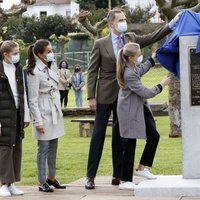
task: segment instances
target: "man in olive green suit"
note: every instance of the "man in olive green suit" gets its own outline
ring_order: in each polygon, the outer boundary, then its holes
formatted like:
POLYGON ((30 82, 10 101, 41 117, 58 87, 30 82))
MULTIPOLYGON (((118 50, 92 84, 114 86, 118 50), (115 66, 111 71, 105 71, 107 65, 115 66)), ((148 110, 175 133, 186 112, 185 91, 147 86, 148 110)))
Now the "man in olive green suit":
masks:
POLYGON ((116 78, 116 62, 118 50, 123 47, 125 43, 132 42, 139 43, 142 48, 160 40, 172 31, 170 30, 175 26, 177 19, 173 20, 168 24, 156 31, 147 35, 137 35, 133 32, 124 34, 127 29, 127 24, 126 17, 123 11, 119 9, 114 9, 109 12, 107 17, 111 32, 108 36, 102 38, 95 41, 92 51, 88 72, 88 79, 87 83, 88 97, 90 108, 96 112, 95 119, 94 131, 91 139, 88 162, 87 175, 85 187, 88 189, 94 189, 95 187, 94 179, 96 175, 102 153, 107 125, 111 112, 113 113, 112 143, 113 176, 112 183, 114 185, 118 185, 120 180, 121 172, 122 145, 119 130, 118 119, 116 110, 119 87, 116 78))

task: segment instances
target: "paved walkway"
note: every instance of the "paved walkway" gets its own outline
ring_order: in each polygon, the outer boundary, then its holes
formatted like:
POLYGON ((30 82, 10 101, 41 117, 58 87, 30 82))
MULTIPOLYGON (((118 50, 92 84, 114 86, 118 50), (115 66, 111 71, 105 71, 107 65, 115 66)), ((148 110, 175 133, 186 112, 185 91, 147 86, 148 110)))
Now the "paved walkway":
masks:
MULTIPOLYGON (((55 190, 55 192, 50 194, 42 193, 43 192, 38 192, 38 187, 36 186, 24 186, 20 187, 25 193, 25 195, 21 196, 2 198, 0 196, 0 200, 11 200, 9 199, 16 200, 200 200, 200 197, 169 197, 165 198, 161 197, 135 197, 133 192, 131 191, 126 191, 118 190, 118 186, 114 186, 110 185, 111 177, 97 177, 96 180, 96 189, 91 191, 84 188, 84 184, 85 178, 83 178, 72 183, 67 185, 67 189, 65 190, 55 190)), ((141 181, 141 179, 135 179, 134 182, 136 183, 141 181)))

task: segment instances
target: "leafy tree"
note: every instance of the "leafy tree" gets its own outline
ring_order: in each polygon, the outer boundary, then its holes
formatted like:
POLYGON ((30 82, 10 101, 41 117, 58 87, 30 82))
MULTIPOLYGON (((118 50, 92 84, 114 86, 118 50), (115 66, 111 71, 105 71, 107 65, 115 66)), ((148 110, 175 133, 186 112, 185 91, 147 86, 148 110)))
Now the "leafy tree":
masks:
POLYGON ((91 11, 91 16, 88 17, 88 20, 89 18, 91 24, 93 25, 98 22, 104 19, 106 16, 108 12, 108 11, 107 7, 106 9, 102 8, 100 9, 91 9, 90 13, 91 11))
POLYGON ((131 8, 129 7, 125 9, 126 13, 126 16, 128 20, 128 23, 144 23, 148 22, 151 18, 155 16, 156 12, 157 11, 152 11, 152 9, 153 5, 151 4, 147 5, 147 6, 143 8, 144 7, 136 6, 135 8, 131 8))
POLYGON ((26 43, 31 43, 35 42, 35 40, 43 38, 45 39, 49 39, 49 37, 53 34, 54 34, 58 37, 61 35, 66 35, 70 32, 78 32, 77 28, 73 26, 70 18, 66 18, 62 16, 58 15, 54 15, 52 16, 44 17, 40 19, 33 16, 32 17, 28 17, 24 16, 19 18, 13 17, 9 18, 5 25, 6 27, 7 25, 7 32, 3 35, 4 39, 10 39, 14 38, 21 39, 26 43))
POLYGON ((54 42, 58 43, 61 51, 61 58, 64 59, 64 50, 65 46, 69 41, 69 37, 67 36, 62 35, 58 36, 55 34, 53 34, 48 38, 54 42))

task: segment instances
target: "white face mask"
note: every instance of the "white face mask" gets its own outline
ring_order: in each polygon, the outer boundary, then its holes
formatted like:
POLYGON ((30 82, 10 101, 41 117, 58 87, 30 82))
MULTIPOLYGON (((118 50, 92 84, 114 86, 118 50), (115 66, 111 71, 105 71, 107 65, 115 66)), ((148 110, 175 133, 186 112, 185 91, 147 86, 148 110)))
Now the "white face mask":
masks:
POLYGON ((127 22, 126 21, 124 22, 118 22, 117 26, 115 28, 118 32, 123 33, 127 31, 127 22))
POLYGON ((11 62, 14 64, 18 63, 20 60, 20 55, 18 54, 16 55, 12 55, 11 58, 11 62))
POLYGON ((137 59, 136 64, 139 65, 142 63, 143 59, 143 55, 140 55, 137 59))
POLYGON ((50 62, 55 61, 54 54, 55 53, 51 52, 46 55, 47 62, 50 62))

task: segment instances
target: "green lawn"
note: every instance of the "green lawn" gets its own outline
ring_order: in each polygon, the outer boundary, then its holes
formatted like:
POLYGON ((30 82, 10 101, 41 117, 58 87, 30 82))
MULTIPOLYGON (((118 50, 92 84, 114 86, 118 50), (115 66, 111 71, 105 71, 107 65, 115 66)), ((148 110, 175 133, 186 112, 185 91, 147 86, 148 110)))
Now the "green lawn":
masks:
MULTIPOLYGON (((161 81, 168 73, 166 69, 165 68, 155 67, 153 68, 151 68, 149 72, 142 77, 142 81, 145 86, 149 88, 150 88, 156 85, 161 82, 161 81)), ((157 95, 156 97, 149 100, 151 102, 155 102, 157 103, 162 102, 160 103, 169 101, 168 100, 168 88, 166 87, 161 94, 157 95)), ((75 105, 75 98, 74 91, 71 89, 69 93, 69 100, 68 107, 74 107, 75 105)), ((88 106, 87 97, 86 87, 84 87, 83 90, 83 106, 88 106)), ((85 75, 85 79, 87 79, 87 75, 85 75)))
MULTIPOLYGON (((79 137, 78 124, 69 122, 72 118, 66 117, 65 119, 66 135, 60 139, 59 144, 58 156, 57 161, 57 175, 59 179, 63 182, 68 183, 81 177, 85 176, 86 172, 87 161, 90 138, 83 138, 79 137)), ((159 174, 181 174, 181 138, 168 138, 169 128, 169 121, 168 117, 158 117, 157 120, 158 129, 161 135, 161 137, 152 172, 159 174)), ((31 126, 26 131, 26 137, 23 143, 23 159, 22 176, 22 180, 21 184, 32 185, 37 183, 36 170, 36 159, 37 145, 36 141, 32 139, 31 134, 31 126)), ((111 175, 112 171, 111 154, 111 128, 109 127, 107 131, 107 135, 105 143, 104 150, 99 169, 98 175, 111 175)), ((145 141, 141 140, 138 140, 136 156, 136 162, 137 164, 144 146, 145 141)))
MULTIPOLYGON (((60 139, 59 144, 58 156, 57 161, 57 175, 58 179, 64 183, 68 183, 75 180, 85 176, 86 172, 88 153, 90 138, 83 138, 79 137, 78 123, 70 123, 72 117, 65 117, 66 135, 60 139)), ((152 172, 156 174, 181 174, 182 159, 181 152, 181 138, 168 138, 169 130, 169 117, 158 117, 157 120, 158 130, 161 136, 161 137, 152 172)), ((22 182, 19 184, 28 185, 33 185, 37 184, 36 162, 37 142, 32 139, 31 132, 31 126, 26 129, 26 137, 23 143, 23 155, 22 178, 22 182)), ((98 175, 112 175, 111 150, 111 127, 108 127, 107 136, 105 142, 104 150, 97 176, 98 175)), ((150 87, 155 85, 161 81, 163 77, 167 74, 166 70, 159 68, 154 68, 143 78, 144 84, 150 87)), ((141 153, 144 147, 145 141, 141 140, 138 140, 135 165, 138 163, 141 153)), ((167 89, 165 89, 163 93, 159 95, 151 101, 158 102, 162 102, 167 101, 167 89)), ((72 107, 75 105, 74 100, 74 94, 71 89, 69 97, 69 106, 72 107)), ((86 91, 84 88, 84 105, 87 106, 86 95, 86 91)))

